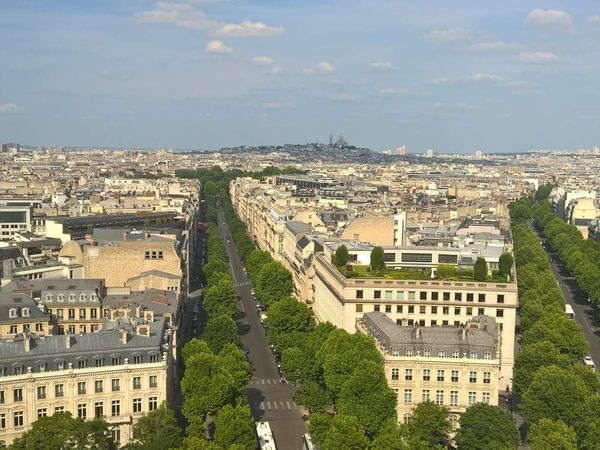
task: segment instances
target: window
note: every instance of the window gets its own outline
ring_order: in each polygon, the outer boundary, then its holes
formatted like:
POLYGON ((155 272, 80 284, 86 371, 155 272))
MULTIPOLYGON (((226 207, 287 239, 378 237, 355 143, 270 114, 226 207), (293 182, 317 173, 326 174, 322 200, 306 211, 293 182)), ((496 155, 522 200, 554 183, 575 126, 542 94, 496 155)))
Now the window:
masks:
POLYGON ((10 325, 9 335, 10 334, 17 334, 18 331, 17 326, 18 325, 10 325))
POLYGON ((404 300, 404 291, 397 291, 396 294, 396 300, 404 300))
POLYGON ((484 315, 485 313, 485 309, 483 308, 478 308, 478 315, 484 315))
POLYGON ((62 406, 56 406, 54 410, 55 413, 60 413, 64 412, 65 408, 65 407, 61 405, 62 406))
POLYGON ((83 395, 86 394, 86 382, 78 382, 78 393, 79 395, 83 395))
POLYGON ((94 411, 95 409, 95 416, 96 418, 100 418, 104 416, 104 403, 101 401, 96 401, 95 404, 94 411))
POLYGON ((30 312, 29 308, 25 307, 23 308, 22 309, 22 316, 25 317, 30 317, 30 312))
POLYGON ((385 300, 393 300, 393 291, 390 291, 386 290, 385 293, 385 300))
POLYGON ((45 399, 46 397, 46 386, 38 386, 37 389, 37 398, 40 399, 45 399))
POLYGON ((112 379, 111 383, 112 391, 115 392, 120 391, 120 380, 118 379, 112 379))
POLYGON ((374 299, 381 299, 381 291, 379 290, 374 290, 374 299))
POLYGON ((392 356, 395 356, 396 357, 400 355, 400 352, 398 348, 393 348, 392 351, 392 356))
POLYGON ((142 411, 142 399, 140 398, 136 398, 134 399, 133 400, 133 413, 141 413, 142 411))
POLYGON ((490 404, 490 401, 491 397, 490 392, 483 392, 482 395, 482 403, 489 404, 490 404))
POLYGON ((443 307, 443 311, 442 311, 444 315, 448 315, 449 313, 449 307, 443 307))
POLYGON ((452 370, 451 373, 451 381, 454 382, 458 382, 459 380, 459 371, 457 370, 452 370))
POLYGON ((423 369, 423 381, 430 381, 431 377, 431 370, 429 369, 423 369))
POLYGON ((450 391, 450 406, 456 407, 457 405, 458 407, 458 391, 454 390, 450 391))
POLYGON ((87 404, 78 404, 77 410, 78 412, 78 417, 82 419, 86 419, 87 417, 87 404))
POLYGON ((421 291, 419 294, 419 299, 422 300, 427 300, 427 291, 421 291))
POLYGON ((71 319, 75 319, 75 309, 72 308, 68 310, 68 318, 71 319))
POLYGON ((459 351, 455 350, 453 351, 452 352, 452 358, 459 358, 459 351))
POLYGON ((401 261, 404 262, 415 262, 419 263, 420 262, 431 263, 432 261, 432 254, 430 253, 402 253, 401 256, 401 261))
POLYGON ((460 315, 461 313, 461 308, 459 307, 455 307, 454 310, 454 314, 456 315, 460 315))
POLYGON ((23 390, 20 388, 16 388, 18 389, 14 389, 13 394, 14 402, 19 402, 23 401, 23 390))
POLYGON ((416 292, 414 291, 409 291, 408 296, 408 300, 415 300, 416 298, 416 292))
POLYGON ((120 414, 120 400, 112 400, 111 405, 111 413, 113 417, 119 416, 120 414))
POLYGON ((0 429, 5 429, 6 427, 6 415, 5 413, 1 413, 0 416, 0 429))
POLYGON ((58 319, 63 319, 64 315, 64 310, 61 308, 60 308, 56 310, 56 314, 58 319))
POLYGON ((422 402, 425 402, 430 401, 430 390, 428 389, 423 389, 422 392, 422 402))
POLYGON ((426 312, 426 306, 420 306, 419 310, 420 314, 425 314, 426 312))
POLYGON ((444 358, 445 356, 445 350, 438 350, 437 356, 440 358, 444 358))
POLYGON ((103 358, 96 358, 95 361, 95 366, 97 367, 101 367, 105 364, 102 363, 104 362, 103 358))
POLYGON ((17 310, 15 308, 11 308, 9 311, 9 318, 16 318, 17 316, 17 310))
POLYGON ((96 294, 97 293, 91 293, 90 296, 90 301, 95 302, 98 298, 96 294))
POLYGON ((22 411, 18 411, 13 413, 13 423, 15 428, 22 427, 24 426, 24 414, 22 411))
POLYGON ((476 403, 476 392, 472 391, 469 391, 468 394, 468 406, 471 406, 476 403))
POLYGON ((397 400, 399 393, 399 389, 395 388, 394 387, 393 391, 396 397, 397 400))
POLYGON ((437 306, 432 306, 431 309, 431 314, 437 314, 438 308, 437 306))
POLYGON ((38 332, 42 332, 43 330, 43 324, 41 323, 36 323, 35 326, 35 331, 38 332))
POLYGON ((387 313, 391 313, 392 311, 392 305, 385 305, 385 312, 387 313))
POLYGON ((79 319, 85 319, 86 317, 86 309, 84 308, 80 308, 79 311, 79 319))
POLYGON ((412 389, 404 389, 404 403, 406 404, 408 403, 412 403, 412 389))
POLYGON ((134 359, 133 363, 136 364, 140 364, 142 361, 142 356, 140 355, 134 355, 134 359))
POLYGON ((149 411, 153 411, 157 409, 158 407, 158 398, 156 397, 149 397, 149 411))
POLYGON ((356 304, 355 307, 356 312, 363 312, 363 304, 356 304))
POLYGON ((5 402, 5 396, 4 391, 0 391, 0 404, 4 404, 5 402))
POLYGON ((435 403, 439 405, 443 405, 444 403, 444 390, 436 390, 436 396, 435 403))
POLYGON ((85 293, 81 293, 79 297, 79 299, 81 302, 85 302, 86 300, 86 295, 85 293))
POLYGON ((156 375, 153 375, 149 376, 149 387, 152 388, 156 388, 157 386, 157 377, 156 375))
POLYGON ((471 307, 467 307, 466 310, 466 315, 468 316, 472 316, 473 314, 473 308, 471 307))
POLYGON ((443 292, 443 300, 445 301, 449 301, 450 299, 450 294, 451 296, 450 292, 443 292))
POLYGON ((497 303, 504 303, 504 294, 498 294, 497 297, 497 303))
MULTIPOLYGON (((57 301, 60 302, 64 302, 64 294, 60 293, 58 294, 57 295, 57 301)), ((47 297, 47 301, 50 302, 52 301, 52 297, 51 294, 48 294, 47 297)))
POLYGON ((356 290, 356 298, 359 299, 363 299, 364 297, 364 291, 362 290, 356 290))
POLYGON ((492 359, 492 353, 490 352, 484 352, 484 359, 488 360, 492 359))
POLYGON ((402 313, 403 311, 403 306, 401 305, 397 305, 396 308, 396 312, 398 313, 402 313))
POLYGON ((405 380, 407 381, 411 381, 413 378, 413 369, 405 369, 405 380))
POLYGON ((462 293, 458 292, 455 292, 454 299, 456 301, 462 301, 462 293))
POLYGON ((470 354, 470 358, 473 359, 477 359, 477 355, 478 356, 476 351, 471 351, 470 354))
POLYGON ((69 302, 75 302, 76 298, 75 294, 69 294, 69 302))
POLYGON ((380 305, 376 304, 378 305, 374 305, 374 311, 379 312, 380 310, 380 305))
POLYGON ((490 384, 491 382, 491 372, 483 372, 483 383, 486 384, 490 384))
POLYGON ((436 301, 439 300, 439 293, 437 292, 431 292, 431 300, 432 300, 436 301))
POLYGON ((391 372, 392 376, 392 380, 398 380, 399 378, 399 369, 395 368, 393 368, 391 372))
POLYGON ((409 413, 405 413, 403 417, 403 422, 404 424, 408 424, 410 420, 411 416, 411 414, 409 413))
POLYGON ((141 389, 141 377, 134 377, 133 380, 133 389, 141 389))
POLYGON ((466 296, 466 301, 469 302, 473 302, 474 300, 474 294, 472 293, 467 293, 466 296))
POLYGON ((500 309, 499 308, 496 312, 496 317, 500 317, 499 318, 503 317, 504 310, 500 309))
POLYGON ((412 305, 408 306, 408 312, 409 314, 413 314, 414 312, 414 307, 415 306, 412 305))
POLYGON ((47 415, 47 408, 38 408, 37 411, 37 419, 48 416, 47 415))
POLYGON ((90 318, 92 319, 96 319, 97 317, 97 310, 96 308, 92 308, 91 310, 90 308, 90 318))
POLYGON ((477 372, 475 371, 470 371, 469 376, 469 382, 472 383, 476 383, 477 381, 477 372))
POLYGON ((445 370, 439 370, 438 368, 437 373, 437 381, 444 381, 445 376, 444 371, 445 370))
POLYGON ((119 448, 120 444, 120 428, 116 427, 112 429, 111 430, 111 434, 112 440, 116 443, 119 448))
POLYGON ((406 349, 405 354, 405 356, 410 357, 414 356, 413 355, 413 353, 412 349, 406 349))
POLYGON ((102 393, 103 391, 103 380, 96 380, 95 383, 95 393, 102 393))
POLYGON ((485 302, 485 295, 487 294, 483 293, 479 293, 478 296, 478 302, 485 302))

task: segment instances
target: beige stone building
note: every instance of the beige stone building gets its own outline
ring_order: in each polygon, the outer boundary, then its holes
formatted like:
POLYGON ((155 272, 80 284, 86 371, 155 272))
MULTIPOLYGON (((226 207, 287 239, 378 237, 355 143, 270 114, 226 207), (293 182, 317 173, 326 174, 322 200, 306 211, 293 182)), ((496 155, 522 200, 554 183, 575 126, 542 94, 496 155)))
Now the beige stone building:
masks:
POLYGON ((406 423, 410 418, 412 410, 418 403, 429 401, 448 407, 450 411, 450 420, 455 430, 461 413, 475 403, 479 402, 494 405, 498 404, 500 362, 499 358, 500 346, 500 333, 493 318, 486 316, 474 317, 459 327, 429 327, 398 325, 389 317, 381 312, 368 312, 357 323, 357 330, 373 337, 384 360, 384 368, 389 387, 397 394, 398 420, 406 423))
POLYGON ((49 416, 57 412, 70 412, 73 416, 88 420, 102 416, 110 426, 114 440, 122 446, 131 440, 133 424, 144 414, 156 409, 168 396, 170 355, 163 352, 165 324, 163 319, 150 323, 139 323, 135 325, 124 325, 119 328, 80 336, 51 336, 44 339, 26 332, 13 341, 0 341, 0 442, 7 445, 31 427, 32 423, 40 417, 49 416))

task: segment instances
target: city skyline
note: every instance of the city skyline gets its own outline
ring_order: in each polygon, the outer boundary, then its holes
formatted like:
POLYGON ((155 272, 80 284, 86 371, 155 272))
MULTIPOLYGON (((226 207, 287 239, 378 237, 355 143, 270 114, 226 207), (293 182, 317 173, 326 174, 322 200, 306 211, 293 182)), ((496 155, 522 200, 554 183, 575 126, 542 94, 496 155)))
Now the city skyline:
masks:
POLYGON ((406 145, 410 152, 422 153, 430 148, 443 153, 522 152, 531 148, 590 148, 597 144, 599 90, 595 82, 600 52, 600 8, 588 1, 565 5, 557 2, 504 2, 500 5, 483 5, 460 1, 450 6, 441 2, 426 6, 402 2, 293 2, 183 1, 173 2, 127 1, 40 4, 26 1, 5 1, 0 8, 0 39, 9 44, 0 49, 5 65, 0 75, 0 135, 4 141, 72 146, 206 148, 326 141, 331 131, 342 130, 350 144, 380 150, 406 145))

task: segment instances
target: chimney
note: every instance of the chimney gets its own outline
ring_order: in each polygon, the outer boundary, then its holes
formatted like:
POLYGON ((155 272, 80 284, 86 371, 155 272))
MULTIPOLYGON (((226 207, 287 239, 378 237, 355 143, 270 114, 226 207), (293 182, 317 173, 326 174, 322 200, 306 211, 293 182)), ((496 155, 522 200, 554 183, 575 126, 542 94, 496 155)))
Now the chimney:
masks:
POLYGON ((461 340, 466 340, 467 336, 467 325, 465 324, 464 323, 461 327, 461 340))
POLYGON ((127 241, 127 232, 123 232, 122 236, 122 240, 125 241, 127 241))
POLYGON ((421 337, 421 331, 419 326, 415 323, 415 337, 416 339, 420 339, 421 337))
POLYGON ((129 335, 125 327, 123 327, 119 329, 120 340, 122 344, 126 344, 127 343, 129 339, 129 335))
POLYGON ((29 332, 25 331, 24 333, 23 331, 24 348, 25 353, 30 352, 31 348, 31 336, 29 332))
POLYGON ((145 336, 150 336, 149 326, 147 325, 139 325, 136 330, 138 335, 145 336))
POLYGON ((70 349, 73 343, 73 339, 71 335, 67 334, 66 336, 65 334, 65 345, 67 349, 70 349))

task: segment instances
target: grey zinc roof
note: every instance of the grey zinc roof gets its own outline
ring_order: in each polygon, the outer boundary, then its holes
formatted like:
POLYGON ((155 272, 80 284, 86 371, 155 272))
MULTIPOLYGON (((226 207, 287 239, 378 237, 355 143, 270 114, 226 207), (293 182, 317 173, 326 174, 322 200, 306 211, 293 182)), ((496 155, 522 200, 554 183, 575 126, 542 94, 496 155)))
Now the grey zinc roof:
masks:
MULTIPOLYGON (((34 334, 30 334, 30 350, 25 352, 24 338, 22 334, 13 340, 6 340, 0 341, 0 366, 9 367, 17 364, 27 367, 32 367, 34 372, 39 371, 39 364, 45 362, 49 370, 57 370, 56 365, 58 361, 64 361, 66 366, 71 362, 76 369, 78 360, 83 359, 103 358, 107 366, 110 362, 110 358, 117 355, 122 358, 130 358, 130 362, 134 362, 132 357, 137 354, 142 355, 142 362, 149 362, 149 353, 161 355, 163 351, 162 346, 165 327, 165 321, 162 317, 150 323, 150 336, 137 335, 133 329, 129 329, 129 340, 125 343, 120 342, 120 329, 105 330, 83 335, 56 335, 43 338, 39 337, 34 334), (67 338, 71 343, 70 348, 67 348, 67 338)), ((87 366, 93 366, 95 361, 90 361, 87 366)), ((11 375, 9 370, 6 374, 11 375)))
POLYGON ((175 314, 177 310, 179 302, 178 297, 178 293, 174 291, 167 291, 152 289, 142 291, 135 291, 129 294, 109 294, 103 298, 103 306, 111 308, 123 308, 128 306, 133 308, 140 303, 158 315, 171 314, 175 314))
POLYGON ((396 324, 393 320, 383 313, 374 311, 363 314, 362 322, 372 336, 390 353, 393 348, 402 349, 412 349, 416 354, 416 351, 430 350, 434 357, 439 349, 445 351, 448 357, 454 351, 459 351, 460 354, 469 354, 473 351, 477 352, 484 351, 495 353, 497 342, 497 328, 495 320, 488 316, 476 316, 471 321, 459 327, 449 326, 434 326, 430 327, 412 326, 403 326, 396 324))
POLYGON ((301 221, 295 220, 290 221, 286 222, 286 227, 289 229, 296 235, 300 233, 308 233, 313 231, 311 230, 313 230, 311 226, 301 221))
POLYGON ((34 320, 47 322, 49 319, 49 315, 39 309, 35 301, 30 297, 24 294, 17 294, 10 292, 0 292, 0 322, 18 323, 36 321, 34 320), (17 317, 11 318, 10 319, 9 312, 13 308, 17 310, 17 317), (23 308, 29 308, 29 316, 23 316, 22 313, 23 308))

